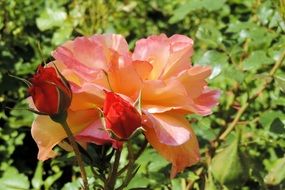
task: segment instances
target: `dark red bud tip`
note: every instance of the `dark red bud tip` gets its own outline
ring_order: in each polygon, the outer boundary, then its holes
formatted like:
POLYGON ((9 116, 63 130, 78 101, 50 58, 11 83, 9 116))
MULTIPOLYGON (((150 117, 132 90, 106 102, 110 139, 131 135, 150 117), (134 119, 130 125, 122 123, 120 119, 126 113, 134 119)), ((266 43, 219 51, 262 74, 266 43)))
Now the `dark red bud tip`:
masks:
POLYGON ((28 89, 28 93, 31 95, 35 106, 39 112, 45 113, 49 115, 53 115, 58 114, 67 110, 70 105, 72 97, 72 93, 70 87, 66 84, 66 80, 62 78, 62 75, 58 75, 54 67, 47 67, 39 66, 35 75, 32 77, 31 82, 32 86, 28 89))

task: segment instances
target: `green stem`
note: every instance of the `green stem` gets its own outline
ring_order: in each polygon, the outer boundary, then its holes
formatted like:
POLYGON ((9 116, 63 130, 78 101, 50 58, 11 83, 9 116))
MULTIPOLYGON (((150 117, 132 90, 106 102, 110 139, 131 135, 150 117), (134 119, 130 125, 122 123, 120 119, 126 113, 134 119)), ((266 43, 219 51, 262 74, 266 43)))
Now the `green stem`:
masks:
POLYGON ((129 163, 127 165, 127 172, 124 180, 122 184, 117 190, 123 190, 123 188, 127 186, 129 182, 130 175, 132 174, 135 161, 134 155, 133 151, 132 146, 129 141, 128 143, 127 141, 127 145, 129 156, 128 154, 129 163))
POLYGON ((115 184, 116 184, 116 180, 118 175, 117 174, 118 171, 120 158, 121 154, 121 150, 116 150, 115 157, 115 158, 112 169, 107 180, 105 184, 105 186, 104 190, 114 190, 115 184))
POLYGON ((199 176, 199 178, 195 178, 194 180, 189 181, 189 182, 186 187, 185 190, 189 190, 193 189, 193 186, 195 182, 199 179, 201 179, 202 176, 205 169, 205 167, 200 167, 202 168, 197 169, 196 173, 195 171, 196 176, 199 176))
POLYGON ((71 130, 70 129, 66 121, 67 120, 65 120, 61 122, 62 127, 63 127, 68 137, 68 139, 72 147, 75 154, 76 159, 78 164, 80 168, 81 176, 83 180, 83 188, 84 190, 88 190, 89 189, 88 184, 86 172, 85 170, 83 161, 77 144, 71 130))
POLYGON ((280 59, 279 59, 271 70, 269 74, 271 76, 273 76, 278 68, 280 67, 285 58, 285 52, 284 50, 280 57, 280 59))
POLYGON ((116 189, 119 190, 123 190, 130 182, 134 176, 138 168, 135 169, 135 163, 136 161, 139 157, 144 151, 147 146, 148 142, 145 138, 145 140, 143 144, 139 150, 135 155, 133 151, 132 144, 129 142, 127 142, 128 151, 129 153, 128 157, 129 161, 128 164, 123 167, 118 173, 119 176, 127 170, 127 172, 122 184, 121 185, 121 186, 116 189))
POLYGON ((137 160, 144 151, 146 148, 148 144, 148 142, 145 138, 144 142, 141 147, 139 151, 134 155, 134 159, 137 160))
POLYGON ((225 131, 220 135, 219 140, 224 140, 228 135, 235 127, 240 118, 249 105, 249 103, 245 103, 238 111, 234 119, 229 125, 225 131))
MULTIPOLYGON (((135 158, 132 158, 136 161, 144 151, 146 149, 148 142, 149 141, 145 140, 139 151, 133 156, 135 158)), ((130 164, 130 160, 129 163, 122 168, 118 173, 118 175, 120 175, 126 171, 129 167, 131 163, 130 164)))

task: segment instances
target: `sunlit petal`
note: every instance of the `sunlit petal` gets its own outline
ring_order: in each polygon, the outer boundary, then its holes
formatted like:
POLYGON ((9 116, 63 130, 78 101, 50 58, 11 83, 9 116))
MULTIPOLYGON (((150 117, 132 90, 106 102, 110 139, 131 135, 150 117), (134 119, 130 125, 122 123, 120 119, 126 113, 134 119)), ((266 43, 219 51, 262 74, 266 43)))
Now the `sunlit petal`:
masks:
POLYGON ((218 99, 220 96, 220 91, 216 90, 212 90, 206 87, 202 94, 197 98, 194 100, 196 107, 199 111, 201 115, 208 115, 212 113, 212 108, 217 105, 218 105, 218 99))
POLYGON ((193 48, 192 49, 193 43, 192 39, 182 35, 174 35, 169 38, 164 34, 151 36, 146 39, 142 39, 137 41, 135 49, 133 55, 133 60, 148 61, 153 67, 148 79, 165 79, 174 76, 178 74, 182 71, 191 67, 190 63, 191 63, 189 58, 192 54, 193 48))
POLYGON ((114 50, 118 52, 119 54, 123 55, 127 53, 129 53, 128 46, 127 42, 126 41, 122 35, 114 34, 105 34, 101 35, 95 35, 91 37, 92 41, 98 43, 102 44, 101 45, 114 50))
POLYGON ((144 109, 148 110, 148 112, 154 112, 148 109, 151 109, 167 108, 167 109, 175 107, 186 104, 187 100, 186 98, 187 96, 187 92, 183 86, 179 81, 175 80, 161 81, 163 80, 148 80, 150 81, 146 81, 143 83, 142 94, 142 102, 144 109))
POLYGON ((97 108, 101 108, 103 104, 105 96, 104 88, 102 88, 102 87, 92 83, 85 83, 81 86, 72 85, 73 97, 71 104, 70 109, 74 111, 78 110, 91 109, 97 108))
POLYGON ((187 167, 191 166, 199 161, 199 148, 197 140, 195 135, 188 122, 180 115, 172 115, 173 118, 174 116, 177 120, 181 118, 181 124, 183 123, 182 127, 190 133, 190 137, 188 141, 181 145, 176 146, 172 146, 161 143, 154 128, 156 126, 152 126, 151 122, 148 122, 145 126, 145 135, 148 141, 158 152, 160 154, 166 159, 172 163, 171 175, 172 179, 177 173, 182 171, 187 167))
POLYGON ((181 72, 182 71, 190 68, 191 66, 190 58, 192 54, 193 50, 193 40, 187 37, 187 36, 175 34, 169 38, 170 48, 170 56, 167 65, 164 70, 162 77, 163 78, 165 79, 170 77, 175 76, 181 72))
POLYGON ((206 78, 211 74, 211 69, 210 67, 198 66, 194 66, 189 69, 182 72, 177 76, 177 80, 182 84, 187 92, 187 96, 191 98, 192 99, 196 98, 203 93, 201 92, 203 91, 205 86, 207 86, 206 78))
POLYGON ((142 39, 136 42, 136 46, 133 55, 133 60, 135 60, 148 61, 153 67, 153 68, 150 74, 149 79, 158 79, 161 74, 162 74, 163 70, 167 63, 168 59, 170 55, 170 47, 165 34, 162 34, 158 36, 151 36, 146 39, 142 39))
POLYGON ((133 61, 133 63, 132 63, 135 69, 135 70, 142 80, 143 80, 147 79, 149 75, 153 68, 153 67, 149 62, 145 61, 141 61, 135 60, 137 61, 133 61))
POLYGON ((137 96, 141 87, 141 82, 142 82, 140 77, 136 71, 134 66, 132 64, 131 60, 127 57, 120 56, 119 54, 115 54, 112 56, 111 65, 108 74, 110 85, 113 91, 126 95, 132 98, 138 97, 137 96))
POLYGON ((169 111, 168 113, 156 114, 152 114, 146 113, 148 119, 152 124, 153 128, 160 143, 161 143, 172 146, 177 146, 182 144, 189 140, 190 136, 190 132, 182 126, 185 125, 185 118, 177 117, 173 116, 169 111))

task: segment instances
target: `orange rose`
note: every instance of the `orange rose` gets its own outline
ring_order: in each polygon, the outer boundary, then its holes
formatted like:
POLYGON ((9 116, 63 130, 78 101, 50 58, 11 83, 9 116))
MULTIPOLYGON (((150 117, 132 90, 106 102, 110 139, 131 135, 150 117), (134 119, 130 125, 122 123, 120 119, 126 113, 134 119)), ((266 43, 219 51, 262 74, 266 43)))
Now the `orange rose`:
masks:
MULTIPOLYGON (((165 34, 151 36, 136 42, 134 52, 129 52, 127 42, 122 36, 114 34, 106 34, 87 37, 80 37, 66 43, 56 49, 52 54, 61 73, 72 83, 73 98, 69 110, 74 116, 69 115, 70 122, 78 123, 81 118, 81 128, 74 128, 83 141, 99 143, 103 143, 98 140, 107 134, 102 135, 102 124, 100 120, 100 108, 107 104, 111 111, 105 108, 105 117, 113 116, 111 121, 106 120, 107 128, 112 129, 118 136, 127 137, 139 126, 137 115, 132 108, 125 108, 117 103, 113 105, 114 99, 110 105, 106 99, 105 91, 112 91, 125 99, 130 99, 129 103, 134 102, 140 97, 142 116, 142 125, 144 129, 144 133, 149 143, 166 159, 172 163, 171 177, 185 168, 194 164, 199 160, 199 148, 197 139, 189 123, 185 118, 184 114, 194 114, 207 115, 211 113, 213 107, 218 104, 219 91, 209 89, 206 80, 211 73, 211 68, 203 66, 192 66, 190 58, 193 52, 193 40, 183 35, 174 35, 168 38, 165 34), (85 111, 83 118, 75 115, 85 111), (131 126, 126 132, 122 130, 126 126, 131 126), (136 121, 132 126, 128 119, 136 121), (126 114, 126 119, 117 116, 126 114)), ((56 138, 49 133, 36 130, 36 125, 44 125, 43 120, 38 120, 33 126, 34 136, 42 153, 49 154, 53 146, 62 140, 62 136, 56 138)), ((59 129, 54 127, 54 132, 59 129)), ((116 147, 116 142, 111 143, 116 147)), ((112 98, 115 94, 110 94, 112 98)), ((43 160, 47 158, 42 156, 43 160)))

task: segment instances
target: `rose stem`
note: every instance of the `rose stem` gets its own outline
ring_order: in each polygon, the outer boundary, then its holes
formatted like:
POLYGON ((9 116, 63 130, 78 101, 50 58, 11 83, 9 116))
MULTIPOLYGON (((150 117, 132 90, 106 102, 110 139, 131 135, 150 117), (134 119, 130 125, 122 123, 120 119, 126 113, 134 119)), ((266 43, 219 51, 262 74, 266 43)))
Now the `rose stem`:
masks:
POLYGON ((70 129, 66 121, 66 120, 62 122, 61 123, 68 137, 68 139, 74 151, 77 162, 80 168, 81 176, 83 180, 84 190, 88 190, 88 183, 86 173, 83 162, 81 155, 79 151, 79 149, 74 137, 71 130, 70 129))
POLYGON ((106 181, 104 190, 113 190, 115 186, 117 175, 117 173, 119 165, 120 158, 121 154, 121 150, 116 150, 115 157, 115 158, 111 172, 109 175, 108 180, 106 181))

